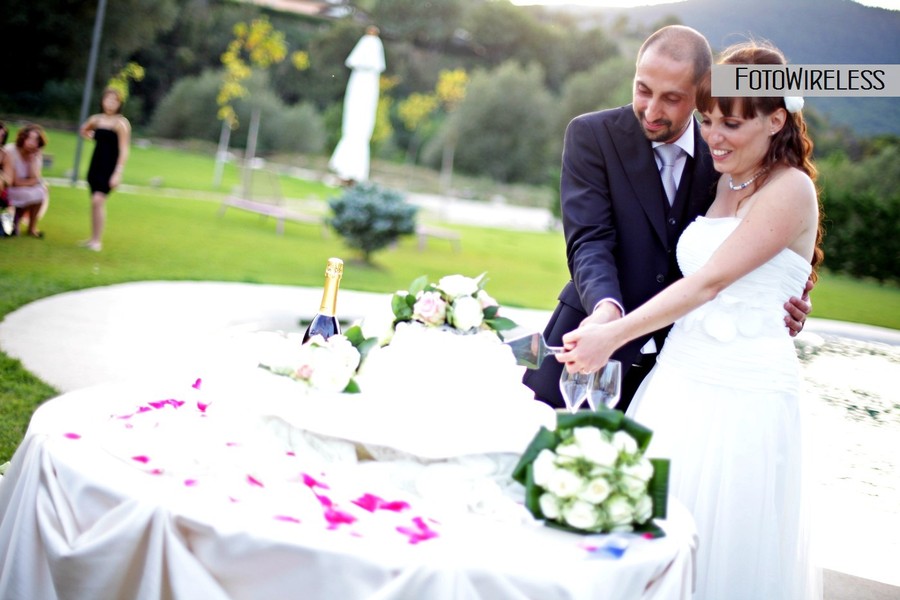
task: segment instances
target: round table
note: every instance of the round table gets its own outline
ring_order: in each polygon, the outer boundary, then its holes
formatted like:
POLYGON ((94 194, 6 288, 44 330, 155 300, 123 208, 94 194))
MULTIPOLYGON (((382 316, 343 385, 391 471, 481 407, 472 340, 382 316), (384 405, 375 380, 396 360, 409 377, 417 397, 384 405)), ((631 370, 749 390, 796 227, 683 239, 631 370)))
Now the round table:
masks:
POLYGON ((217 398, 189 385, 140 381, 96 386, 61 395, 38 408, 0 486, 0 597, 25 600, 123 598, 246 599, 271 598, 470 599, 690 598, 696 539, 692 518, 680 504, 670 499, 665 537, 652 540, 629 535, 627 551, 617 560, 586 549, 585 537, 548 528, 531 519, 516 499, 516 489, 505 471, 515 463, 516 456, 466 456, 451 460, 416 461, 400 454, 392 460, 362 460, 354 442, 325 438, 233 410, 220 410, 217 398))

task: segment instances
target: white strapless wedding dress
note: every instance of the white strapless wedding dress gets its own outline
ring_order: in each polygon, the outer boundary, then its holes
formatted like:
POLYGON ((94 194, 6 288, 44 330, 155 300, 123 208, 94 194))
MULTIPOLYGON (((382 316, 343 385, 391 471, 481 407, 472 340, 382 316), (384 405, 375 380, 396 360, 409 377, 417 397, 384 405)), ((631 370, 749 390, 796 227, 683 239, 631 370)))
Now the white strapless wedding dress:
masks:
MULTIPOLYGON (((801 293, 810 272, 810 262, 788 249, 721 292, 715 299, 675 322, 655 367, 638 391, 627 413, 654 431, 648 456, 671 458, 670 494, 686 505, 695 518, 700 539, 695 597, 707 600, 791 600, 821 597, 821 589, 808 561, 808 512, 802 499, 800 396, 801 382, 798 359, 783 321, 785 300, 801 293)), ((739 218, 698 218, 683 234, 678 245, 678 263, 685 276, 697 271, 740 223, 739 218)))

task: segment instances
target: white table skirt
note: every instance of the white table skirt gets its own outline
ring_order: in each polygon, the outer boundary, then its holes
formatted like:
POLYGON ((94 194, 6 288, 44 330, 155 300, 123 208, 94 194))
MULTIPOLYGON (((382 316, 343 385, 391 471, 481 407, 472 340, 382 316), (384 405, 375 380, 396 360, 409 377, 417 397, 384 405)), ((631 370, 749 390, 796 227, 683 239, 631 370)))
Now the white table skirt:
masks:
POLYGON ((696 538, 692 518, 680 504, 671 500, 665 537, 654 541, 634 537, 622 559, 596 558, 581 547, 582 537, 541 526, 516 512, 462 511, 438 487, 422 485, 424 480, 454 482, 474 488, 489 482, 465 475, 464 464, 485 466, 474 456, 468 463, 412 465, 408 461, 384 462, 343 460, 340 444, 324 453, 309 452, 315 441, 285 445, 285 437, 226 416, 190 390, 171 395, 135 385, 116 384, 85 389, 60 396, 39 407, 0 487, 0 597, 11 600, 134 598, 231 599, 247 598, 378 599, 684 599, 690 598, 696 538), (384 501, 377 511, 353 502, 377 497, 384 501), (410 486, 410 471, 420 479, 410 486))

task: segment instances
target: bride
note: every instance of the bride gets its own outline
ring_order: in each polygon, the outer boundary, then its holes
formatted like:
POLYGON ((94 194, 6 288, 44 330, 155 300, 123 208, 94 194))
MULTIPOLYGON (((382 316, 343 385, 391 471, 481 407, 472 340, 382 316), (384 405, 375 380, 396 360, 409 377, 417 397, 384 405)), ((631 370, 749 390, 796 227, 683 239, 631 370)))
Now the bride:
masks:
MULTIPOLYGON (((800 373, 792 339, 783 333, 783 298, 801 290, 822 259, 819 205, 811 156, 812 146, 801 111, 802 99, 774 97, 713 98, 707 85, 698 94, 702 136, 710 147, 716 170, 722 173, 710 211, 687 228, 678 245, 678 262, 685 276, 626 317, 603 325, 585 325, 563 337, 566 351, 557 357, 569 371, 595 371, 604 365, 614 350, 631 339, 675 322, 656 366, 637 393, 627 414, 654 431, 651 454, 671 458, 670 493, 689 508, 696 520, 699 538, 696 598, 798 599, 821 596, 821 587, 808 562, 807 513, 801 499, 800 373)), ((752 42, 729 47, 719 60, 724 64, 786 64, 782 52, 771 46, 752 42)))

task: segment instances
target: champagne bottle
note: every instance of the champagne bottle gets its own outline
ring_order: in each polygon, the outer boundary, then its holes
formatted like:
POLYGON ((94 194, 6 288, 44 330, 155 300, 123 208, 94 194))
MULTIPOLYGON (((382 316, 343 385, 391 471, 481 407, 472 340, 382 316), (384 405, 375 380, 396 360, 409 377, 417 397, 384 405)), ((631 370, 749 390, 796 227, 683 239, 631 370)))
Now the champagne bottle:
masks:
POLYGON ((312 319, 303 337, 304 344, 314 335, 319 335, 326 339, 341 332, 339 323, 336 317, 336 303, 339 286, 343 271, 343 260, 336 258, 330 258, 327 262, 325 273, 325 279, 322 299, 319 310, 312 319))

